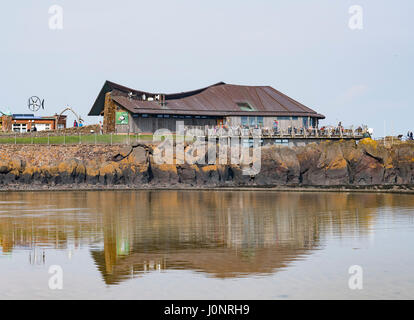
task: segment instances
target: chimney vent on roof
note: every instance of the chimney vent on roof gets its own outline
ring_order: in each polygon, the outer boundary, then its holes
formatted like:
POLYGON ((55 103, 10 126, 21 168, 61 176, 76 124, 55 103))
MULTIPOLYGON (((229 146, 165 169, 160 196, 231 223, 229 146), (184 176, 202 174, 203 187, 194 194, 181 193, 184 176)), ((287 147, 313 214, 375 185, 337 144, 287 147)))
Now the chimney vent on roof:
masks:
POLYGON ((131 92, 128 93, 128 98, 131 99, 136 96, 137 95, 135 95, 131 92))

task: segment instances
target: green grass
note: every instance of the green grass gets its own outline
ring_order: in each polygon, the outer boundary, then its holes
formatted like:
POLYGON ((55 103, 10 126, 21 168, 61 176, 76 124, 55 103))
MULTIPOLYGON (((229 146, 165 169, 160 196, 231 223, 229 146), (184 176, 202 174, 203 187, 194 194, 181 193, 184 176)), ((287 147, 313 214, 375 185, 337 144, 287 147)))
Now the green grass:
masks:
POLYGON ((0 144, 80 144, 123 144, 132 143, 136 141, 152 142, 152 135, 130 135, 129 137, 126 135, 109 135, 111 134, 100 135, 88 135, 54 136, 47 137, 15 136, 0 136, 0 144))

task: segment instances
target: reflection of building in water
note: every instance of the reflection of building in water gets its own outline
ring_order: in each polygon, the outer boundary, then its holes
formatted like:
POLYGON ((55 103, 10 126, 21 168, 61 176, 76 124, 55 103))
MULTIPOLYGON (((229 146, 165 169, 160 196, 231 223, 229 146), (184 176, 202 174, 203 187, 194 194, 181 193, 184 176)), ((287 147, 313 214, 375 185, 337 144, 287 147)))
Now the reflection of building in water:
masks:
POLYGON ((85 210, 76 208, 79 204, 76 198, 69 197, 64 194, 50 193, 22 193, 15 192, 6 194, 0 194, 0 246, 3 253, 12 253, 13 249, 25 249, 31 252, 31 258, 33 259, 35 251, 38 255, 40 249, 45 251, 49 248, 60 249, 66 249, 70 247, 78 248, 82 245, 86 245, 96 240, 97 229, 98 221, 85 210))
POLYGON ((414 199, 401 198, 397 195, 376 194, 316 193, 230 192, 123 191, 119 192, 22 193, 0 194, 0 244, 3 254, 17 248, 44 249, 46 253, 48 248, 67 249, 69 257, 73 248, 85 246, 92 247, 91 254, 106 283, 113 284, 140 273, 153 272, 169 269, 188 269, 224 278, 256 273, 270 273, 287 266, 290 262, 301 258, 323 243, 325 233, 334 234, 340 237, 367 237, 380 207, 414 206, 414 199))
POLYGON ((39 250, 34 249, 29 252, 29 263, 34 265, 45 264, 46 260, 46 258, 45 251, 43 250, 41 251, 39 250))
POLYGON ((104 233, 105 245, 102 250, 93 250, 92 255, 106 282, 110 284, 119 282, 135 273, 169 269, 188 269, 208 273, 216 277, 231 277, 254 273, 269 273, 286 266, 292 261, 301 258, 319 245, 320 240, 326 232, 335 233, 341 236, 363 236, 367 234, 378 204, 383 195, 332 194, 270 193, 248 192, 170 192, 112 193, 110 202, 122 204, 115 213, 108 207, 101 206, 100 210, 105 214, 104 233), (119 242, 128 242, 129 253, 119 254, 119 242), (363 203, 365 208, 356 209, 363 203))

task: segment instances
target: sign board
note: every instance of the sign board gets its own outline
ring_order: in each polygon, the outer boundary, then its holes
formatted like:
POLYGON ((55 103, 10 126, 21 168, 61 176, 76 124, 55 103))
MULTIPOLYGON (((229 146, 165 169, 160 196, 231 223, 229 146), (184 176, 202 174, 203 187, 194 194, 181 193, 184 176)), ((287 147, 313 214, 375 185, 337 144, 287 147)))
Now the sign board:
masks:
POLYGON ((121 125, 128 124, 128 112, 116 112, 116 123, 117 125, 121 125))

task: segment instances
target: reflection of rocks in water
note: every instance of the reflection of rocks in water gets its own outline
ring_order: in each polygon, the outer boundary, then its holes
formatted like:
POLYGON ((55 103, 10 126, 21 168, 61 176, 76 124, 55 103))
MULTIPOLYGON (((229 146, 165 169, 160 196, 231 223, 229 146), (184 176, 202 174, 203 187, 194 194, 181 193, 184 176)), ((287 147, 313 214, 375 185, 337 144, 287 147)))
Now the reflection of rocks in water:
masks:
POLYGON ((268 274, 287 267, 291 262, 310 254, 324 243, 324 234, 335 234, 339 237, 368 237, 372 225, 381 209, 389 207, 414 207, 414 197, 393 194, 329 193, 292 193, 249 191, 242 192, 190 191, 112 191, 110 192, 20 193, 0 194, 0 244, 3 254, 10 253, 16 248, 31 249, 41 248, 47 253, 47 249, 54 248, 76 251, 80 247, 92 247, 91 254, 106 283, 110 284, 117 283, 134 275, 165 270, 192 270, 221 278, 242 276, 248 274, 268 274))

